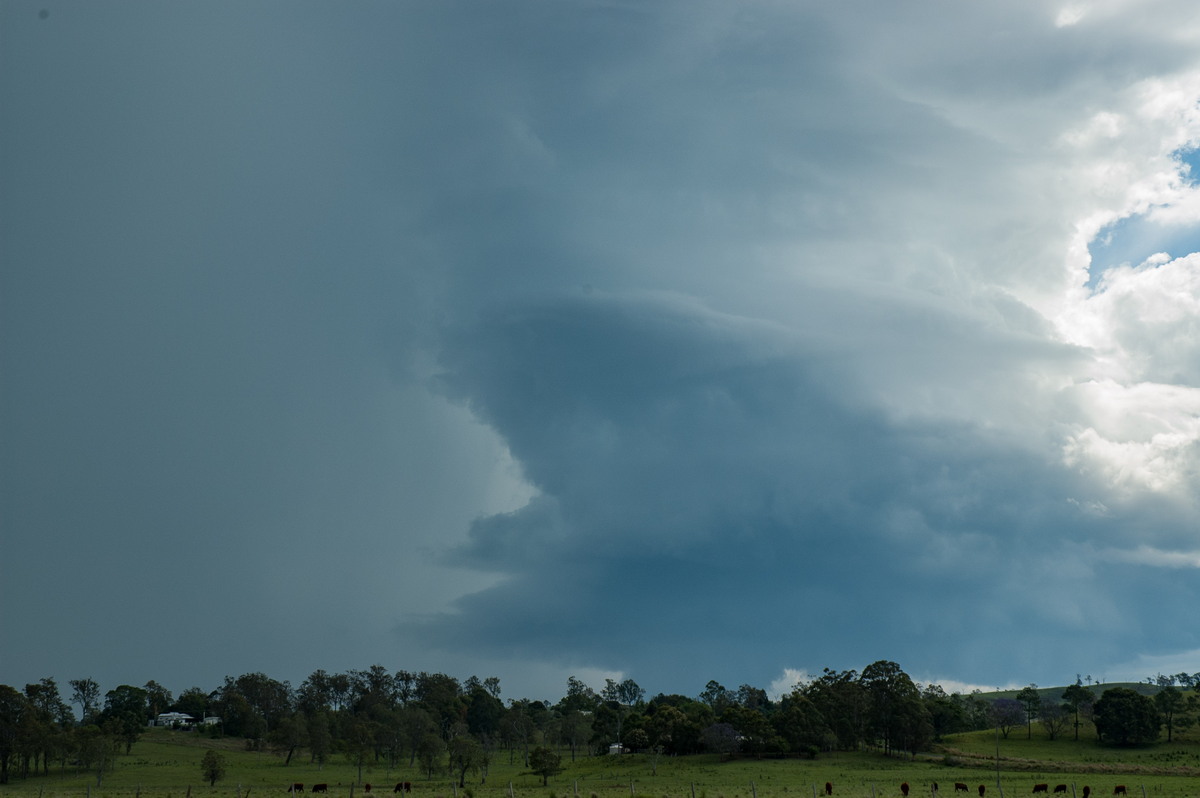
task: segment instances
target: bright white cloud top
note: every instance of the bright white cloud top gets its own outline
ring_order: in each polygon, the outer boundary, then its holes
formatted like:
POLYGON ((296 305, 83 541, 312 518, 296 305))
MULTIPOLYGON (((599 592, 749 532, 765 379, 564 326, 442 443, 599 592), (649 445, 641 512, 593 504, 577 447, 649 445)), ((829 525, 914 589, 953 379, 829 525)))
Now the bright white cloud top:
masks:
POLYGON ((1200 594, 1200 179, 1200 13, 1184 2, 1029 2, 999 4, 751 3, 250 3, 236 7, 12 5, 0 9, 0 436, 1 600, 0 637, 29 642, 0 654, 0 683, 93 676, 105 687, 154 679, 179 689, 258 669, 280 679, 371 665, 501 677, 506 696, 559 697, 567 677, 632 676, 651 691, 698 693, 709 679, 785 689, 794 676, 894 659, 920 680, 979 685, 1147 677, 1146 668, 1200 669, 1192 613, 1200 594))

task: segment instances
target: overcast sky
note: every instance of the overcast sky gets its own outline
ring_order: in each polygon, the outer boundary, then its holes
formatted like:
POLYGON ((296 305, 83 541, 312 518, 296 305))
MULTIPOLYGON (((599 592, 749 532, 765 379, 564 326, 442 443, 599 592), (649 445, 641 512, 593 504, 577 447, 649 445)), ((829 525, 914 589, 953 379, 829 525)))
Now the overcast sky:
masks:
POLYGON ((649 691, 697 695, 709 679, 781 690, 804 674, 894 660, 917 680, 981 686, 1129 679, 1200 668, 1200 228, 1200 13, 1193 0, 824 2, 564 0, 498 3, 409 0, 211 2, 2 0, 0 25, 0 684, 93 677, 104 690, 154 679, 176 692, 256 670, 297 685, 312 672, 383 667, 501 678, 502 697, 561 698, 571 674, 600 689, 605 677, 632 678, 649 691))

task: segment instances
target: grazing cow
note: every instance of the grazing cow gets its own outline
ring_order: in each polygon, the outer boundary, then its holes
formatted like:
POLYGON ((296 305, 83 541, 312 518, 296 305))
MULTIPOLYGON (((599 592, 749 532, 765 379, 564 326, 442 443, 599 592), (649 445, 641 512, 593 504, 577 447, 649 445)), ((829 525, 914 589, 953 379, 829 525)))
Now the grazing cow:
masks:
POLYGON ((908 782, 903 782, 900 786, 901 794, 906 797, 909 795, 910 789, 908 782))
POLYGON ((1083 788, 1083 798, 1089 798, 1091 791, 1090 786, 1085 785, 1083 788))
POLYGON ((980 784, 978 787, 978 793, 980 798, 984 798, 986 788, 984 784, 980 784))
POLYGON ((954 782, 954 788, 955 792, 967 792, 968 788, 966 784, 961 782, 954 782))
POLYGON ((311 793, 328 793, 328 787, 327 783, 320 783, 318 784, 314 784, 311 789, 311 793))
POLYGON ((1040 783, 1033 786, 1032 793, 1048 793, 1048 784, 1044 783, 1040 783))
POLYGON ((832 795, 833 787, 831 782, 825 782, 825 795, 832 795))
POLYGON ((404 793, 411 792, 411 783, 406 781, 397 783, 393 791, 395 793, 404 793))
POLYGON ((939 791, 939 786, 937 782, 932 782, 931 785, 931 792, 935 794, 939 791))
POLYGON ((1113 795, 1127 795, 1127 791, 1126 786, 1122 784, 1115 787, 1113 791, 1113 795))
POLYGON ((291 785, 288 791, 294 793, 300 793, 304 791, 304 784, 298 782, 291 785))
POLYGON ((1065 793, 1067 790, 1067 784, 1057 784, 1053 789, 1053 793, 1065 793))
POLYGON ((364 783, 364 791, 368 793, 372 792, 371 791, 371 784, 369 783, 364 783))

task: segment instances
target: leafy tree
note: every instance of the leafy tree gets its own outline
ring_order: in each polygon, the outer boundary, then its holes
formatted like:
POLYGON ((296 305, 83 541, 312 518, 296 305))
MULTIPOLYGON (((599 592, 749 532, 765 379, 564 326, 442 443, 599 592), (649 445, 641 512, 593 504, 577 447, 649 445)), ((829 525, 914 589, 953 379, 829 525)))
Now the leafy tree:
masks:
POLYGON ((929 715, 935 741, 940 740, 944 735, 967 729, 966 712, 959 695, 948 696, 940 685, 930 684, 922 692, 922 699, 929 715))
POLYGON ((310 762, 316 762, 320 767, 327 761, 333 745, 333 739, 331 731, 329 714, 325 712, 316 712, 308 721, 308 742, 310 753, 310 762))
POLYGON ((438 734, 426 734, 420 741, 417 747, 417 756, 428 777, 432 778, 434 771, 446 753, 446 744, 438 734))
POLYGON ((168 711, 169 707, 174 703, 171 692, 155 681, 150 679, 142 688, 145 692, 147 705, 147 721, 156 718, 158 714, 168 711))
POLYGON ((735 695, 737 704, 745 708, 767 714, 771 709, 771 702, 765 690, 751 686, 743 683, 738 689, 735 695))
POLYGON ((484 750, 477 740, 468 735, 461 735, 451 740, 448 746, 449 761, 451 770, 458 776, 458 784, 460 788, 465 786, 465 777, 467 773, 476 771, 481 767, 484 757, 484 750))
POLYGON ((781 701, 782 708, 772 717, 777 734, 784 740, 791 751, 812 756, 828 744, 832 735, 815 704, 800 691, 796 690, 781 701))
POLYGON ((575 760, 577 748, 586 743, 592 734, 592 723, 590 714, 585 714, 584 712, 572 709, 562 715, 560 728, 562 737, 570 748, 572 761, 575 760))
POLYGON ((623 740, 622 728, 628 708, 640 702, 644 696, 645 692, 634 680, 628 678, 618 684, 611 679, 606 679, 606 684, 601 693, 602 698, 617 712, 617 740, 623 740))
POLYGON ((97 777, 97 786, 101 785, 104 772, 113 766, 118 743, 117 734, 119 730, 110 725, 103 727, 93 724, 76 729, 76 757, 82 769, 94 769, 97 777))
POLYGON ((756 755, 760 755, 773 749, 776 735, 774 729, 765 716, 760 712, 736 704, 727 708, 720 719, 734 728, 740 740, 739 750, 756 755))
POLYGON ((297 711, 291 715, 280 720, 275 729, 269 732, 268 738, 273 747, 280 752, 286 752, 284 766, 289 765, 291 760, 298 749, 308 744, 309 739, 307 718, 302 712, 297 711))
POLYGON ((649 748, 650 744, 650 738, 648 732, 642 727, 632 728, 627 727, 622 742, 625 748, 633 752, 643 752, 649 748))
POLYGON ((1051 702, 1044 705, 1039 713, 1039 721, 1050 740, 1056 740, 1070 722, 1071 712, 1067 704, 1051 702))
POLYGON ((209 694, 198 687, 192 687, 181 692, 173 705, 174 711, 182 712, 198 719, 202 719, 208 715, 208 708, 210 701, 209 694))
POLYGON ((451 727, 463 718, 465 707, 461 694, 459 682, 446 674, 422 672, 416 676, 415 699, 430 715, 436 722, 444 740, 448 739, 451 727))
POLYGON ((1153 698, 1155 704, 1161 716, 1163 725, 1167 730, 1169 743, 1173 740, 1173 732, 1178 724, 1177 719, 1186 708, 1186 701, 1181 691, 1172 684, 1161 689, 1153 698))
POLYGON ((292 714, 292 693, 289 683, 275 680, 260 672, 255 672, 242 675, 236 678, 226 677, 224 685, 219 690, 219 710, 228 733, 240 735, 249 738, 263 738, 282 718, 292 714))
POLYGON ((51 678, 43 678, 39 682, 25 685, 25 695, 29 705, 29 711, 22 724, 29 732, 28 746, 33 755, 35 772, 40 757, 43 773, 49 773, 50 758, 56 754, 64 758, 68 743, 69 730, 73 728, 75 719, 70 707, 62 698, 55 680, 51 678))
POLYGON ((0 685, 0 784, 9 784, 9 762, 17 750, 21 722, 29 707, 27 699, 20 692, 8 685, 0 685))
POLYGON ((94 722, 93 714, 97 711, 100 694, 98 683, 89 678, 70 680, 69 684, 73 689, 72 702, 80 705, 82 723, 86 724, 94 722))
POLYGON ((862 673, 860 679, 867 701, 867 715, 873 735, 882 742, 885 753, 890 753, 898 748, 912 752, 924 748, 932 737, 932 728, 928 713, 921 700, 920 692, 909 676, 894 662, 881 660, 871 664, 862 673))
POLYGON ((535 747, 530 755, 530 767, 532 772, 543 777, 543 786, 548 785, 548 777, 561 772, 561 756, 546 747, 535 747))
POLYGON ((720 716, 726 708, 735 702, 734 695, 716 680, 710 680, 706 685, 705 690, 700 694, 699 699, 711 708, 716 716, 720 716))
POLYGON ((566 696, 560 701, 557 708, 564 714, 571 711, 592 712, 600 702, 599 696, 588 686, 574 676, 570 676, 568 679, 566 696))
POLYGON ((739 745, 738 733, 734 727, 727 723, 722 722, 713 724, 704 729, 702 735, 703 743, 706 749, 714 753, 731 756, 738 751, 739 745))
POLYGON ((362 768, 370 757, 374 749, 377 724, 362 715, 350 717, 349 723, 342 738, 338 743, 338 747, 345 756, 348 762, 357 767, 357 781, 362 782, 362 768))
POLYGON ((1003 737, 1007 739, 1010 731, 1024 720, 1024 709, 1019 701, 1013 699, 999 698, 992 703, 990 722, 999 729, 1003 737))
POLYGON ((147 695, 144 689, 128 685, 121 685, 105 694, 105 706, 100 715, 101 720, 116 730, 120 738, 125 744, 125 754, 129 753, 133 743, 137 741, 146 724, 147 702, 147 695))
POLYGON ((217 781, 225 776, 225 765, 224 758, 221 754, 214 750, 210 749, 205 754, 201 762, 201 768, 203 779, 209 783, 211 788, 217 781))
POLYGON ((1161 720, 1153 699, 1130 688, 1114 687, 1105 691, 1094 706, 1094 717, 1097 733, 1101 740, 1123 746, 1147 744, 1158 738, 1161 720))
POLYGON ((1026 687, 1021 689, 1015 696, 1016 700, 1020 702, 1024 710, 1025 714, 1027 729, 1027 739, 1031 739, 1031 730, 1032 720, 1037 716, 1041 706, 1041 698, 1037 688, 1036 684, 1031 684, 1026 687))
POLYGON ((501 702, 481 684, 472 689, 467 700, 466 717, 467 724, 471 734, 482 740, 494 739, 498 735, 501 722, 506 710, 501 702))
POLYGON ((1078 676, 1076 683, 1067 687, 1061 697, 1074 715, 1074 739, 1079 740, 1080 714, 1081 710, 1086 710, 1094 705, 1096 697, 1093 691, 1083 686, 1078 676))
POLYGON ((838 749, 854 750, 864 738, 864 729, 867 701, 865 690, 858 673, 853 670, 839 672, 826 668, 821 676, 801 688, 801 692, 810 699, 836 737, 838 749))

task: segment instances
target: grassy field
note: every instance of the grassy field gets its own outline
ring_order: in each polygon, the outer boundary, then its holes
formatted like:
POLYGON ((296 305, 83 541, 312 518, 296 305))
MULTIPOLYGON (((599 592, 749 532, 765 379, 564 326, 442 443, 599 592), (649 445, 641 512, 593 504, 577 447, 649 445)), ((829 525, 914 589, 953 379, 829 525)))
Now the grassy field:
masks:
POLYGON ((329 783, 329 798, 367 798, 362 781, 377 785, 372 795, 382 798, 396 781, 412 781, 414 798, 742 798, 815 798, 832 781, 835 798, 901 798, 900 782, 911 785, 911 798, 932 798, 932 783, 940 783, 943 798, 954 798, 953 782, 966 782, 972 789, 964 798, 977 798, 977 786, 986 785, 988 798, 1027 798, 1037 782, 1068 785, 1067 798, 1082 798, 1083 785, 1091 786, 1095 798, 1108 798, 1117 784, 1127 784, 1130 798, 1194 798, 1200 795, 1200 745, 1193 741, 1129 750, 1099 747, 1092 741, 1048 740, 1036 733, 1027 741, 1021 729, 1000 742, 999 782, 996 767, 996 739, 990 731, 950 737, 937 751, 913 759, 885 757, 865 752, 824 754, 815 759, 739 759, 728 761, 712 756, 671 758, 636 755, 570 758, 564 751, 564 771, 543 787, 540 777, 521 768, 520 757, 511 765, 506 750, 494 753, 485 785, 478 774, 468 776, 466 789, 459 789, 445 773, 429 779, 408 766, 390 769, 381 764, 364 769, 361 783, 354 767, 338 757, 321 768, 299 755, 289 766, 275 753, 246 751, 241 741, 208 739, 185 733, 151 729, 97 786, 96 774, 53 769, 51 774, 0 785, 0 797, 30 798, 284 798, 289 783, 329 783), (200 759, 209 748, 218 748, 226 758, 226 776, 212 788, 201 781, 200 759))

